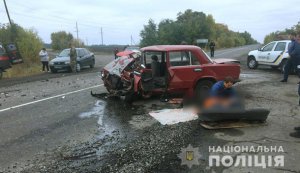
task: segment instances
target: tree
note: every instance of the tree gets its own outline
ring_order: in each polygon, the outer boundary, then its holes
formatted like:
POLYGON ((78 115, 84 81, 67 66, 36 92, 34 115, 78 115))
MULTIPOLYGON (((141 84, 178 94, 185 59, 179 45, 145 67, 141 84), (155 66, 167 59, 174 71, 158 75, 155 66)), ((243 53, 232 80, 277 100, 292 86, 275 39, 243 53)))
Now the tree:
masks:
POLYGON ((36 31, 33 29, 25 29, 18 25, 12 22, 12 26, 11 26, 7 24, 0 24, 0 39, 3 44, 13 43, 17 43, 18 48, 23 59, 25 65, 28 64, 39 62, 39 59, 38 54, 41 49, 43 44, 41 39, 38 35, 36 31))
POLYGON ((73 35, 70 33, 68 33, 64 31, 61 31, 57 32, 51 33, 51 42, 52 40, 51 46, 52 44, 52 49, 57 50, 61 50, 69 47, 69 42, 70 44, 73 40, 73 35))
POLYGON ((148 22, 148 25, 144 25, 144 29, 141 31, 140 35, 142 39, 140 44, 142 47, 150 45, 154 45, 154 44, 158 43, 158 38, 157 27, 153 20, 151 18, 148 22))
POLYGON ((300 20, 298 23, 290 28, 286 28, 285 30, 281 31, 279 31, 273 32, 265 36, 264 41, 265 44, 269 43, 269 42, 277 40, 288 39, 288 35, 292 33, 293 32, 299 33, 300 31, 300 20))
POLYGON ((141 42, 141 46, 145 46, 157 44, 179 44, 184 41, 188 44, 196 44, 196 39, 203 39, 214 40, 217 47, 230 47, 256 43, 256 41, 251 37, 250 33, 246 32, 242 33, 236 32, 229 30, 227 25, 223 24, 216 23, 212 15, 207 15, 202 12, 192 11, 190 8, 183 13, 179 12, 175 21, 168 19, 163 20, 159 23, 157 28, 155 23, 150 19, 147 26, 146 24, 140 34, 142 38, 141 42))

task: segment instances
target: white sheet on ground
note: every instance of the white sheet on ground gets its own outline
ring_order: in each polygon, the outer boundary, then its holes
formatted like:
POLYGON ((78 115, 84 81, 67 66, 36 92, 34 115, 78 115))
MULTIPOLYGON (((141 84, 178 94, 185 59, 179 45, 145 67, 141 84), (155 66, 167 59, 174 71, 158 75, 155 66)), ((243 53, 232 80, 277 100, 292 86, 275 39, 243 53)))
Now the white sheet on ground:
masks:
POLYGON ((194 120, 198 118, 198 116, 194 109, 165 109, 161 110, 153 111, 149 112, 150 115, 157 120, 163 125, 169 124, 167 125, 175 124, 180 122, 184 122, 194 120))

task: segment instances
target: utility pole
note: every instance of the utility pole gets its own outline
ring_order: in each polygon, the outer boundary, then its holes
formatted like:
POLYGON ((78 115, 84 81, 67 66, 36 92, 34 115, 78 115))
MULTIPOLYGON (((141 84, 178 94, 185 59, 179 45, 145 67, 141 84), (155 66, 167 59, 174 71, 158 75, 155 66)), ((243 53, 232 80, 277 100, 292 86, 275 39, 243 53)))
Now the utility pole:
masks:
POLYGON ((6 3, 6 2, 7 1, 3 0, 5 7, 6 11, 9 21, 9 22, 12 27, 12 24, 8 10, 6 3))
POLYGON ((101 28, 101 42, 103 46, 103 35, 102 26, 101 28))
POLYGON ((131 38, 131 47, 133 42, 132 36, 132 34, 130 38, 131 38))
POLYGON ((78 34, 79 30, 78 32, 78 26, 76 21, 76 27, 77 39, 79 42, 78 38, 78 34))

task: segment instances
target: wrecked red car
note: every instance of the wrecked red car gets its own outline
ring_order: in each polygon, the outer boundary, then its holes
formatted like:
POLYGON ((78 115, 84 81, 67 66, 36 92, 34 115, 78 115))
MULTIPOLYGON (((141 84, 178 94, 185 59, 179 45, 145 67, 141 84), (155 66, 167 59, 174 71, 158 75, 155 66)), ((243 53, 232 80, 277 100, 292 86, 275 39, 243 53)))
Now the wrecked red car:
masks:
POLYGON ((135 52, 129 51, 119 53, 119 57, 104 67, 101 73, 104 85, 110 94, 120 96, 125 96, 125 101, 131 101, 136 96, 140 96, 144 98, 148 98, 153 95, 158 94, 179 95, 187 97, 201 97, 205 94, 207 94, 212 85, 217 81, 222 80, 227 76, 232 76, 235 80, 239 80, 240 70, 240 66, 238 61, 231 59, 223 59, 211 60, 209 56, 199 47, 190 45, 160 45, 156 46, 152 46, 141 48, 141 55, 135 52))

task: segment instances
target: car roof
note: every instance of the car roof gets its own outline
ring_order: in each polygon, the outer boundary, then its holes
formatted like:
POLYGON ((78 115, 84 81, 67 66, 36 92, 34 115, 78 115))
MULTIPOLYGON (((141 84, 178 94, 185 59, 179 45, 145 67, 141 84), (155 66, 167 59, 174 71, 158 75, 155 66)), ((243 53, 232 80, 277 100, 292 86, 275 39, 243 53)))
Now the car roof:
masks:
MULTIPOLYGON (((85 49, 87 48, 75 48, 76 50, 85 49)), ((65 48, 67 49, 63 49, 66 50, 70 50, 70 48, 65 48)))
POLYGON ((156 45, 152 46, 144 47, 140 50, 145 51, 169 51, 186 50, 197 50, 201 49, 200 47, 192 45, 156 45))
POLYGON ((274 42, 291 42, 291 40, 277 40, 275 41, 271 41, 274 42))

